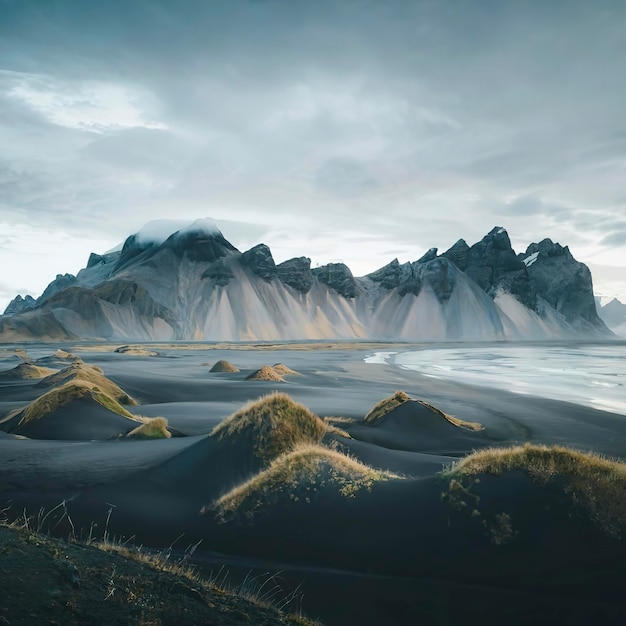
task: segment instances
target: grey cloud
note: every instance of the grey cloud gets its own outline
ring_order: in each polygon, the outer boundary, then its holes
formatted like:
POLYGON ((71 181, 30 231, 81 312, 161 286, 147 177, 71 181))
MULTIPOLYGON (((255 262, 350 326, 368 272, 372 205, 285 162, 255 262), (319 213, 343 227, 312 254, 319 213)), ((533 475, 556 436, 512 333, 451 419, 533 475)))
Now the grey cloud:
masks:
POLYGON ((356 224, 401 246, 451 245, 459 237, 477 241, 492 225, 502 223, 526 241, 556 234, 584 242, 587 233, 608 232, 604 217, 623 201, 623 162, 626 146, 623 118, 626 78, 618 61, 626 56, 626 5, 616 1, 495 2, 369 1, 199 1, 131 0, 100 3, 50 3, 25 0, 3 5, 0 35, 3 41, 3 65, 11 71, 40 75, 69 97, 74 87, 95 80, 147 94, 136 106, 166 128, 99 128, 101 134, 59 126, 8 94, 17 76, 4 75, 0 140, 5 171, 0 176, 4 213, 21 219, 66 220, 69 229, 84 229, 108 216, 106 229, 116 220, 162 217, 185 208, 246 220, 258 212, 260 223, 287 220, 303 229, 322 234, 329 223, 351 235, 356 224), (590 207, 588 196, 603 195, 590 207))

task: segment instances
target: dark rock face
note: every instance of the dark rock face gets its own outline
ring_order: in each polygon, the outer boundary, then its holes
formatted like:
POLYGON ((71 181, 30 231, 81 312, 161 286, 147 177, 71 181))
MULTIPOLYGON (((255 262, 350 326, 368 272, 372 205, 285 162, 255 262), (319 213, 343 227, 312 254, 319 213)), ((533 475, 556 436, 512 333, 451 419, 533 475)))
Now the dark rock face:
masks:
POLYGON ((344 263, 331 263, 312 270, 312 274, 316 277, 319 282, 325 284, 333 289, 346 298, 355 298, 359 290, 358 286, 349 268, 344 263))
POLYGON ((423 284, 429 285, 441 303, 449 300, 456 284, 456 275, 458 271, 454 265, 449 259, 438 257, 426 263, 420 263, 421 279, 423 284))
POLYGON ((277 273, 279 278, 283 283, 292 287, 301 293, 308 293, 314 283, 314 278, 310 268, 310 258, 304 257, 298 257, 286 261, 276 266, 277 273))
POLYGON ((467 268, 470 248, 464 239, 459 239, 454 245, 441 255, 442 256, 451 260, 462 272, 467 268))
POLYGON ((416 263, 426 263, 433 260, 437 258, 437 253, 438 249, 436 248, 430 248, 421 258, 416 261, 416 263))
POLYGON ((231 271, 224 262, 224 259, 218 259, 207 268, 201 277, 203 279, 208 278, 213 280, 216 285, 223 286, 228 285, 233 276, 231 271))
POLYGON ((8 316, 15 315, 33 308, 37 305, 36 300, 29 295, 26 295, 23 299, 21 295, 17 295, 9 304, 4 311, 3 315, 8 316))
POLYGON ((47 286, 42 295, 38 298, 37 303, 39 304, 47 300, 57 293, 76 284, 77 280, 76 276, 69 274, 63 274, 65 275, 58 274, 55 279, 47 286))
POLYGON ((581 318, 595 325, 603 325, 597 314, 594 298, 591 274, 587 266, 575 260, 568 248, 553 242, 549 239, 545 239, 539 243, 529 245, 524 255, 519 255, 520 262, 526 259, 527 271, 536 287, 537 294, 564 316, 567 321, 571 323, 581 318))
POLYGON ((86 267, 89 268, 99 265, 104 265, 110 263, 114 260, 119 256, 120 252, 113 252, 101 255, 95 253, 91 253, 89 257, 88 262, 86 267))
POLYGON ((384 289, 392 289, 398 287, 401 281, 403 272, 400 264, 397 258, 383 267, 367 275, 368 278, 375 282, 380 284, 384 289))
POLYGON ((134 259, 135 259, 147 251, 156 247, 156 244, 152 242, 138 242, 136 235, 133 234, 126 239, 123 246, 120 256, 113 271, 114 273, 117 272, 127 265, 134 259))
POLYGON ((239 251, 226 240, 221 233, 207 233, 203 231, 186 231, 174 233, 162 244, 161 248, 172 250, 177 256, 182 257, 184 254, 189 260, 197 262, 211 262, 239 251))
POLYGON ((241 264, 250 268, 255 274, 268 281, 276 276, 276 266, 269 247, 264 244, 258 244, 241 255, 240 260, 241 264))
POLYGON ((515 296, 520 302, 533 311, 537 310, 537 294, 526 267, 513 251, 507 232, 502 228, 496 227, 481 240, 469 249, 467 266, 464 271, 471 278, 491 297, 495 297, 499 288, 515 296))

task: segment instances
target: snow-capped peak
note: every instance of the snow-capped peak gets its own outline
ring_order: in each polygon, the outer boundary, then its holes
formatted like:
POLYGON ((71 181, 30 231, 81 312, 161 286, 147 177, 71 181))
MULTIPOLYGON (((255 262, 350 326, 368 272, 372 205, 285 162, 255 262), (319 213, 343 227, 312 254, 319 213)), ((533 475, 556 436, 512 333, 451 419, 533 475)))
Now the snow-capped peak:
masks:
POLYGON ((140 244, 161 244, 174 233, 200 232, 208 234, 221 234, 215 221, 209 218, 202 218, 194 221, 182 220, 160 219, 149 222, 142 227, 135 235, 135 241, 140 244))

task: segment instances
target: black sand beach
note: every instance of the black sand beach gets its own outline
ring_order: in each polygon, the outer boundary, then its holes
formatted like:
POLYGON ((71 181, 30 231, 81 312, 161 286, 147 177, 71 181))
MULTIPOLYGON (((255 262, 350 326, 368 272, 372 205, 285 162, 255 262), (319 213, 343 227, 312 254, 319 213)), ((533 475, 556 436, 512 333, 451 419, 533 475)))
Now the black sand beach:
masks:
MULTIPOLYGON (((253 573, 276 572, 286 595, 298 588, 306 614, 328 624, 452 624, 464 619, 493 623, 621 623, 626 617, 626 602, 621 591, 626 580, 625 518, 616 501, 625 496, 621 464, 601 468, 591 477, 572 473, 570 460, 552 449, 528 448, 519 453, 530 465, 442 474, 443 470, 475 451, 525 444, 568 447, 626 460, 626 416, 563 402, 443 381, 386 364, 364 363, 365 356, 390 348, 381 344, 307 344, 273 345, 152 344, 116 353, 117 345, 38 344, 3 346, 0 365, 0 503, 9 519, 50 509, 64 500, 76 535, 103 532, 160 550, 184 535, 184 545, 201 541, 193 559, 207 576, 223 567, 233 583, 253 573), (61 371, 68 363, 50 358, 57 346, 82 358, 138 404, 124 403, 125 418, 97 386, 95 406, 84 398, 68 401, 21 426, 14 416, 46 392, 37 379, 2 375, 24 362, 61 371), (140 440, 126 437, 140 418, 166 417, 171 437, 140 440), (410 398, 368 420, 366 416, 380 400, 392 398, 399 389, 410 398), (276 380, 246 380, 264 366, 276 366, 276 380), (240 371, 211 372, 211 365, 227 360, 240 371), (272 391, 288 395, 289 400, 260 400, 272 391), (231 415, 229 427, 215 428, 231 415)), ((45 528, 64 538, 72 531, 67 520, 51 514, 45 528)), ((395 352, 415 348, 398 344, 395 352)))

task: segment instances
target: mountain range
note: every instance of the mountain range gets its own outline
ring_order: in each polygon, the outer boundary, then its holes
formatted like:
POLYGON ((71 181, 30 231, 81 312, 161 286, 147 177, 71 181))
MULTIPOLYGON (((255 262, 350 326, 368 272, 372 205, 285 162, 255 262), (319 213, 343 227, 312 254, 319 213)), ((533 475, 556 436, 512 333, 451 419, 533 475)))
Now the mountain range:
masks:
POLYGON ((372 339, 412 341, 448 341, 535 340, 574 337, 605 337, 613 335, 597 314, 590 270, 574 259, 569 249, 547 239, 531 244, 524 253, 516 254, 505 229, 497 226, 471 247, 462 238, 440 255, 435 247, 414 262, 401 263, 396 259, 368 275, 356 278, 343 262, 312 268, 310 259, 302 256, 276 264, 268 246, 262 243, 242 253, 228 242, 212 220, 204 219, 165 234, 152 223, 127 238, 121 249, 104 254, 91 253, 86 267, 75 275, 60 273, 38 298, 16 296, 0 318, 0 341, 28 339, 52 340, 78 338, 98 340, 142 341, 195 340, 224 341, 343 339, 372 339))

